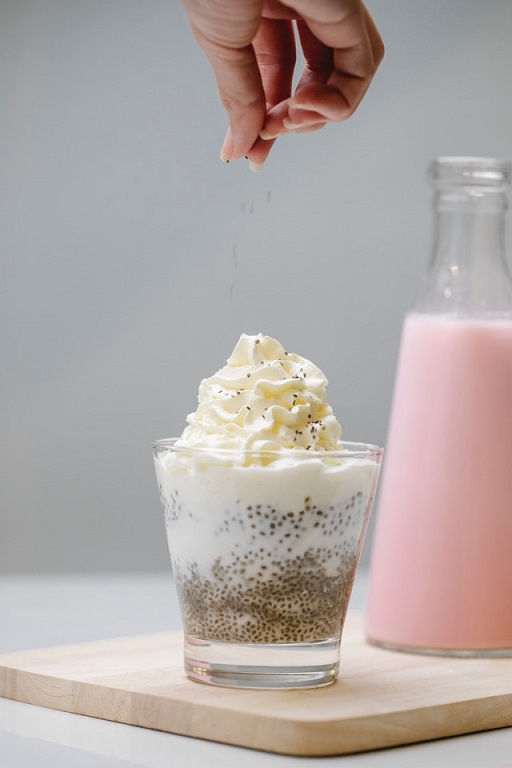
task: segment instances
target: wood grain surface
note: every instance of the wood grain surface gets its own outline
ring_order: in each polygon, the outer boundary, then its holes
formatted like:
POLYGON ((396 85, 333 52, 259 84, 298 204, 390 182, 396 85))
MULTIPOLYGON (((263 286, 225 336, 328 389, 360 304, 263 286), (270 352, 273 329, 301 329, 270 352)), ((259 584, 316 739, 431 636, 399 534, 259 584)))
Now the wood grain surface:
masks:
POLYGON ((512 725, 512 659, 463 659, 405 654, 372 647, 364 642, 361 616, 349 613, 342 642, 340 679, 332 685, 321 689, 282 691, 232 690, 189 682, 182 668, 182 637, 180 633, 161 634, 17 653, 0 656, 0 696, 27 703, 218 742, 291 755, 342 755, 512 725))

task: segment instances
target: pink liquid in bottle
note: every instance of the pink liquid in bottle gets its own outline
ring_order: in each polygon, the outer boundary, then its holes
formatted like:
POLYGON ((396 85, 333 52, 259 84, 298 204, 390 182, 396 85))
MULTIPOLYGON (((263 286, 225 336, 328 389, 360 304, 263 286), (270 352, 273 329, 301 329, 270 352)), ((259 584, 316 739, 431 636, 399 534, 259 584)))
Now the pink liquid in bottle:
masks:
POLYGON ((409 314, 404 324, 388 440, 390 447, 385 461, 372 559, 372 572, 367 618, 368 637, 382 644, 413 649, 459 651, 512 650, 512 320, 467 319, 431 314, 409 314))

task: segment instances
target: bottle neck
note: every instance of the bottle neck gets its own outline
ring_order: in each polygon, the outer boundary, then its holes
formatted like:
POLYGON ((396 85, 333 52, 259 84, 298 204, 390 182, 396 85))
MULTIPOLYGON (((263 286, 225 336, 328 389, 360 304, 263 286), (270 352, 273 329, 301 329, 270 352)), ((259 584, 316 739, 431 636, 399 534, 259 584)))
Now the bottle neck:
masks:
POLYGON ((505 237, 505 214, 507 207, 506 197, 503 191, 478 187, 453 186, 437 189, 434 199, 434 237, 432 253, 428 268, 421 281, 415 304, 414 311, 469 316, 512 316, 512 284, 506 258, 505 237))

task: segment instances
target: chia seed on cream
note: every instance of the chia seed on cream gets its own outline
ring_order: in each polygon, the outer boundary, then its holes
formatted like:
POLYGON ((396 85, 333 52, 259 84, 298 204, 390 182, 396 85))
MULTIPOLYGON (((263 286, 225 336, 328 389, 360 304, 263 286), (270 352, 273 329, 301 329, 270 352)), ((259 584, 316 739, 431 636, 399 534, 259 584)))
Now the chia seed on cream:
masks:
POLYGON ((223 448, 245 452, 280 451, 284 449, 329 450, 341 450, 341 428, 326 400, 327 379, 321 370, 308 360, 296 354, 288 354, 277 340, 263 335, 251 336, 242 334, 225 367, 200 383, 197 410, 187 417, 188 425, 176 445, 206 449, 223 448))
POLYGON ((327 377, 313 363, 295 354, 287 354, 277 340, 261 335, 242 335, 225 367, 200 383, 198 409, 187 417, 188 425, 179 439, 157 456, 155 463, 173 570, 179 594, 186 633, 198 638, 228 642, 267 643, 313 642, 339 636, 356 569, 364 531, 378 477, 379 461, 343 450, 341 428, 326 398, 327 377))

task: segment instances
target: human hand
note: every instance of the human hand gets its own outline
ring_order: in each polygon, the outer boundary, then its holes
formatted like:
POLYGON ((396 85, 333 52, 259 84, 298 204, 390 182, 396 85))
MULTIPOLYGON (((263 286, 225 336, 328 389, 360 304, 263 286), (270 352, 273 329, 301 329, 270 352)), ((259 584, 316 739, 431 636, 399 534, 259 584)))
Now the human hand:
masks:
POLYGON ((208 57, 215 74, 221 99, 228 113, 230 125, 221 150, 221 160, 227 161, 245 156, 249 159, 251 170, 259 170, 269 153, 276 137, 287 133, 316 131, 327 123, 345 120, 352 115, 361 101, 384 55, 384 47, 379 33, 362 0, 204 0, 183 0, 195 36, 208 57), (295 33, 297 33, 305 60, 305 69, 292 96, 292 83, 296 59, 295 33))

